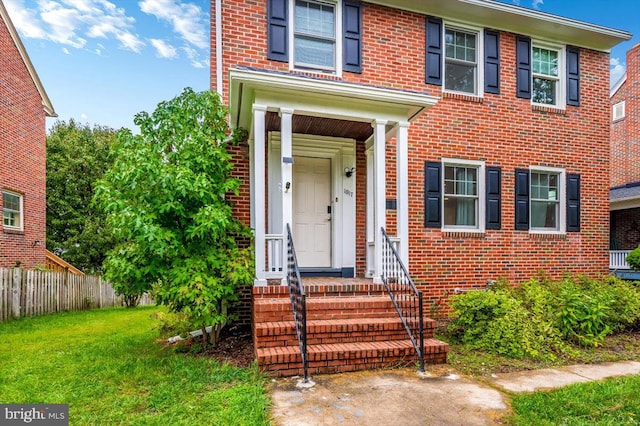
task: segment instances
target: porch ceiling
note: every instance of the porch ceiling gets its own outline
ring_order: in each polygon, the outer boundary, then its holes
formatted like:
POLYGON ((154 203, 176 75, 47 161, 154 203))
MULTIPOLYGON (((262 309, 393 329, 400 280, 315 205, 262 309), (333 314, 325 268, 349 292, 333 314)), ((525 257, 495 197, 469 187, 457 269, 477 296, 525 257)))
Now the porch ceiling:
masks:
MULTIPOLYGON (((370 123, 346 120, 318 117, 293 114, 292 129, 293 133, 348 138, 358 141, 363 141, 369 138, 373 134, 373 129, 370 123)), ((281 127, 281 120, 278 114, 274 112, 267 112, 266 117, 266 127, 267 131, 280 131, 281 127)))

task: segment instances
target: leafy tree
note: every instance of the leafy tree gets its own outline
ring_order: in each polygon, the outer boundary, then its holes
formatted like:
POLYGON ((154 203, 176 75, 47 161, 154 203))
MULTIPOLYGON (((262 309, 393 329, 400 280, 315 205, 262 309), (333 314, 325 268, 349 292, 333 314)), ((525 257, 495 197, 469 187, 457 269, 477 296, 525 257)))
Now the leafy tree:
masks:
POLYGON ((227 319, 226 305, 237 298, 236 285, 252 280, 252 254, 249 248, 240 248, 235 240, 250 237, 249 229, 235 218, 224 196, 239 191, 239 181, 230 177, 231 165, 227 146, 245 135, 235 134, 233 138, 228 138, 227 112, 216 93, 208 92, 196 93, 187 87, 177 98, 160 103, 151 115, 144 112, 137 114, 134 121, 140 128, 140 135, 134 135, 126 129, 120 131, 113 152, 115 160, 98 187, 96 199, 108 214, 108 222, 118 241, 117 247, 110 252, 105 263, 106 275, 121 293, 133 294, 153 288, 155 299, 173 311, 187 314, 203 331, 203 344, 216 343, 220 329, 227 319), (213 333, 207 333, 205 326, 213 326, 213 333))
POLYGON ((113 240, 106 228, 104 212, 91 205, 95 182, 103 177, 105 170, 112 164, 108 154, 110 146, 114 144, 116 139, 116 131, 108 127, 83 125, 71 119, 68 123, 64 121, 56 122, 47 137, 47 213, 46 218, 47 248, 80 269, 89 272, 100 272, 107 251, 113 248, 113 240))

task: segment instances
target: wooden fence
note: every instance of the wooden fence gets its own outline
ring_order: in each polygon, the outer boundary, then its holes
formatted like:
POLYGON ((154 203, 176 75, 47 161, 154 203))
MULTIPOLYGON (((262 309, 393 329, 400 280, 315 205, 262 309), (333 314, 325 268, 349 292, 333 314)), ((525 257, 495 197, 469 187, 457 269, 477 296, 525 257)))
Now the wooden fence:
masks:
MULTIPOLYGON (((28 270, 17 268, 0 268, 0 322, 6 321, 16 318, 33 316, 64 311, 71 311, 118 306, 123 306, 123 298, 117 295, 110 283, 102 280, 100 276, 78 275, 68 272, 56 272, 28 270)), ((152 300, 145 294, 140 301, 141 305, 153 304, 152 300)))

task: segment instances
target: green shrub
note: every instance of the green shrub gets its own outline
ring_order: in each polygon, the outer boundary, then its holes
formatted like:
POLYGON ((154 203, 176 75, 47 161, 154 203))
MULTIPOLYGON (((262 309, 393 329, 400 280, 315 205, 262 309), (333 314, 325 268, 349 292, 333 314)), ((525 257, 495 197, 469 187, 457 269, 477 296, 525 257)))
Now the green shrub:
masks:
POLYGON ((636 271, 640 271, 640 246, 633 250, 627 255, 626 260, 629 265, 632 269, 636 271))
POLYGON ((505 291, 501 290, 494 291, 472 291, 454 296, 451 298, 454 318, 448 330, 462 341, 467 343, 479 340, 487 331, 490 323, 496 319, 503 317, 510 308, 512 301, 505 291))
POLYGON ((557 324, 560 330, 567 339, 575 343, 585 346, 599 346, 605 338, 612 330, 607 323, 608 312, 610 309, 606 302, 606 298, 602 297, 592 297, 584 289, 568 283, 561 288, 559 294, 559 307, 557 324))

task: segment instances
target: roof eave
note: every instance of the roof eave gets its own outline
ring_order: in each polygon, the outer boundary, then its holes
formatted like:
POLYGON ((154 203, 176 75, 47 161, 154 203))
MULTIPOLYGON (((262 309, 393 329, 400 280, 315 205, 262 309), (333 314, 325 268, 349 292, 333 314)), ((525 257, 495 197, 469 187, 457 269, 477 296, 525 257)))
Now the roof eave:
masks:
POLYGON ((2 1, 0 1, 0 16, 4 21, 13 40, 20 54, 32 80, 42 100, 43 109, 47 117, 57 117, 53 106, 35 69, 13 23, 10 18, 9 14, 2 1))
POLYGON ((626 31, 601 26, 522 7, 503 3, 493 0, 367 0, 371 3, 407 10, 423 14, 437 16, 449 20, 456 20, 478 24, 487 27, 546 40, 559 42, 600 51, 608 52, 612 47, 631 38, 632 34, 626 31))

